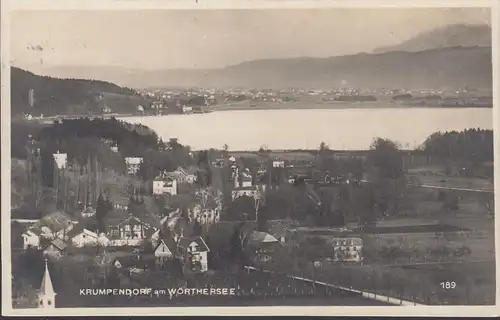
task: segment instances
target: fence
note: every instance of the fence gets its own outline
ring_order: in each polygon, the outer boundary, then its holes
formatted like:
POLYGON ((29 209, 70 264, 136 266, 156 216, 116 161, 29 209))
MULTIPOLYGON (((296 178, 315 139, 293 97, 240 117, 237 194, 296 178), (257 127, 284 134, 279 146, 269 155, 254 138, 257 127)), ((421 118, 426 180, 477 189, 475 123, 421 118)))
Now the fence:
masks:
MULTIPOLYGON (((301 277, 287 275, 287 277, 292 279, 299 280, 320 285, 334 288, 360 295, 365 298, 379 301, 394 305, 409 306, 423 306, 423 304, 419 304, 415 302, 405 300, 401 298, 395 298, 374 293, 365 292, 358 290, 341 286, 334 285, 319 281, 308 279, 301 277)), ((249 266, 245 266, 246 269, 261 272, 267 273, 276 274, 275 272, 267 270, 260 270, 256 268, 249 266)))

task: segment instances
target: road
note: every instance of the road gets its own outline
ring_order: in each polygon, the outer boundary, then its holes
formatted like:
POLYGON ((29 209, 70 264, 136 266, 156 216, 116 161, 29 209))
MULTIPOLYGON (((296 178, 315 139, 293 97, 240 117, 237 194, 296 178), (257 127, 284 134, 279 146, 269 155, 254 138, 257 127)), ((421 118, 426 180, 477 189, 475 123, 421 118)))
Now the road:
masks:
MULTIPOLYGON (((421 184, 409 184, 409 186, 424 188, 437 189, 447 190, 460 191, 474 192, 487 193, 494 193, 494 189, 474 189, 468 188, 452 187, 440 186, 421 184)), ((361 182, 365 183, 369 183, 372 181, 365 180, 361 180, 361 182)))

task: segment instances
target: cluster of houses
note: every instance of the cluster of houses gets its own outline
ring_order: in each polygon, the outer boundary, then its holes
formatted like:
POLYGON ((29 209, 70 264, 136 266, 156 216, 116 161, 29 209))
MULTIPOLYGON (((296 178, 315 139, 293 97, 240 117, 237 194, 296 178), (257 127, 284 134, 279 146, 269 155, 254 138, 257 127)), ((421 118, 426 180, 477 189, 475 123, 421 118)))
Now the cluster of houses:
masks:
MULTIPOLYGON (((157 219, 152 216, 138 217, 131 214, 111 221, 107 233, 97 233, 86 228, 83 222, 72 220, 70 216, 61 212, 54 212, 43 217, 26 228, 21 234, 22 242, 22 249, 34 248, 42 251, 44 256, 50 259, 58 260, 69 254, 77 252, 78 248, 93 247, 100 247, 106 250, 118 251, 122 248, 139 248, 145 244, 150 244, 157 264, 162 265, 166 260, 176 258, 182 261, 184 266, 193 271, 203 272, 208 270, 207 254, 209 249, 204 240, 199 236, 185 236, 183 227, 186 223, 180 215, 180 209, 161 219, 157 219)), ((120 259, 112 262, 116 266, 120 263, 120 259)))

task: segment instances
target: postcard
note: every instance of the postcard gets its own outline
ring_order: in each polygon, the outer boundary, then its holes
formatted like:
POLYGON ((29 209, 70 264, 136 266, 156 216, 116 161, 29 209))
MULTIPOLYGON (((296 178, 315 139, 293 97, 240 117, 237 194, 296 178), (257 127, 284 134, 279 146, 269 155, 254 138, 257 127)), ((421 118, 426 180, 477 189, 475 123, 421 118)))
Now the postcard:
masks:
POLYGON ((500 160, 499 111, 499 1, 47 1, 2 1, 2 281, 2 313, 6 315, 238 315, 350 315, 445 316, 498 315, 496 256, 498 245, 495 193, 500 178, 493 173, 500 160))

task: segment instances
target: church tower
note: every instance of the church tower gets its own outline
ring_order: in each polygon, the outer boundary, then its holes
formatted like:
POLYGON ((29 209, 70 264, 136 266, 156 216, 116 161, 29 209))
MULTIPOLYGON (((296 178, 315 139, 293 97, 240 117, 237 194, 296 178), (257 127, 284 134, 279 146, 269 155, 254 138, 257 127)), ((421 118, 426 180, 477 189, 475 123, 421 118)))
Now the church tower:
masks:
POLYGON ((45 259, 45 270, 40 289, 37 296, 37 308, 41 308, 50 309, 55 308, 55 298, 56 294, 54 290, 52 282, 48 268, 47 259, 45 259))

